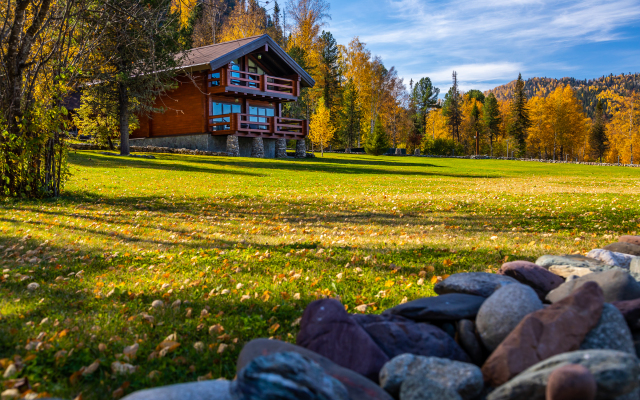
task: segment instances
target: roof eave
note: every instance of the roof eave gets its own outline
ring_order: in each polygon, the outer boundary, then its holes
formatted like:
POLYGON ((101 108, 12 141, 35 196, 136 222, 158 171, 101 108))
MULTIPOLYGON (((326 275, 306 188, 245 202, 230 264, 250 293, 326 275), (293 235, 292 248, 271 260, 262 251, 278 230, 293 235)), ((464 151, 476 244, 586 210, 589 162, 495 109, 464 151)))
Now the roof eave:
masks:
POLYGON ((300 75, 302 83, 307 87, 313 87, 315 83, 314 79, 301 67, 272 39, 266 34, 228 53, 213 60, 209 64, 211 69, 214 70, 221 67, 230 61, 248 54, 252 52, 261 46, 268 44, 270 48, 270 51, 275 51, 278 56, 290 67, 300 75))

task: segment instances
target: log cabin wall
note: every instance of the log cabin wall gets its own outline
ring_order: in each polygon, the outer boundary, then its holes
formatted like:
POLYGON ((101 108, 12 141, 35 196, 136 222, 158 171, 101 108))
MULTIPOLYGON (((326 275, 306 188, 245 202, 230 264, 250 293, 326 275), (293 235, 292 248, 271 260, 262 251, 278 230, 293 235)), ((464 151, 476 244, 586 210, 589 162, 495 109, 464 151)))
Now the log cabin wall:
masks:
POLYGON ((157 137, 196 134, 205 132, 205 96, 202 92, 203 84, 203 74, 194 72, 193 76, 195 83, 189 78, 185 76, 178 77, 178 87, 170 92, 168 96, 163 96, 157 100, 154 106, 159 108, 164 107, 168 109, 163 113, 153 113, 151 118, 140 117, 140 128, 131 134, 131 138, 157 137))

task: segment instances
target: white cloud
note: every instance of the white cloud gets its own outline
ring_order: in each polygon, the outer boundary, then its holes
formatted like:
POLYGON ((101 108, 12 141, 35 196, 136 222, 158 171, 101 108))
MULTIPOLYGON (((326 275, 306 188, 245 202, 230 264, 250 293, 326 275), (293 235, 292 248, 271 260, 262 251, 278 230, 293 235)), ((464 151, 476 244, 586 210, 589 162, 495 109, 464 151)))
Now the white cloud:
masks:
MULTIPOLYGON (((556 59, 577 45, 625 39, 621 29, 640 21, 640 0, 558 0, 488 0, 477 2, 465 0, 387 0, 383 3, 366 1, 366 8, 356 17, 351 12, 346 20, 333 20, 331 29, 342 43, 357 35, 377 54, 381 55, 386 64, 395 65, 406 81, 426 76, 448 88, 452 70, 457 70, 463 86, 470 85, 474 88, 487 88, 516 79, 518 72, 539 73, 543 68, 569 71, 570 67, 561 61, 550 63, 549 59, 556 59)), ((353 2, 350 7, 358 7, 353 2)))

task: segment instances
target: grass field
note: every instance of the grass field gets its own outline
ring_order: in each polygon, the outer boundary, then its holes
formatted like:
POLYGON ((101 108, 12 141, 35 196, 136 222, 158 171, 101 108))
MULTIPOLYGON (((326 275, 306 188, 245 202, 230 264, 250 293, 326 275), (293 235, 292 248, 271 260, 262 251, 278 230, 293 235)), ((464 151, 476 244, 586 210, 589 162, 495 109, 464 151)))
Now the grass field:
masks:
MULTIPOLYGON (((244 343, 256 337, 271 337, 294 342, 304 305, 320 297, 338 296, 350 312, 378 312, 404 301, 432 295, 433 282, 456 272, 495 270, 506 260, 533 260, 544 253, 583 253, 612 241, 617 235, 640 231, 640 169, 546 164, 530 162, 358 156, 326 154, 324 158, 301 160, 269 160, 156 154, 156 159, 125 159, 88 152, 70 154, 72 177, 62 198, 45 201, 5 201, 0 204, 0 266, 4 271, 0 286, 0 360, 3 370, 13 361, 20 371, 12 379, 27 376, 34 391, 67 398, 110 399, 145 387, 235 375, 235 360, 244 343), (116 373, 111 364, 118 360, 136 367, 131 374, 116 373), (164 307, 152 308, 153 300, 162 300, 164 307), (33 281, 40 285, 35 291, 26 290, 33 281), (137 352, 124 348, 138 344, 137 352)), ((16 383, 6 377, 5 389, 16 383)))

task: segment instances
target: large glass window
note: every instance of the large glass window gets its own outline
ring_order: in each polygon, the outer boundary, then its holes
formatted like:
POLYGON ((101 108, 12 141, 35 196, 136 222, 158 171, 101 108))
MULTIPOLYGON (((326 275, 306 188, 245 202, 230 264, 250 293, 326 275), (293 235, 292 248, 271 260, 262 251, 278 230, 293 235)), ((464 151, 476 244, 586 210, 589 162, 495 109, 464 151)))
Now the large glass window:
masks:
MULTIPOLYGON (((210 116, 222 116, 217 118, 210 118, 210 123, 219 123, 230 122, 231 118, 225 114, 241 113, 241 105, 239 104, 224 103, 218 102, 211 102, 210 116)), ((228 130, 230 129, 230 125, 216 125, 211 127, 211 130, 215 131, 228 130)))
POLYGON ((268 129, 269 117, 274 117, 274 107, 249 106, 249 114, 248 120, 255 123, 249 124, 242 124, 247 126, 251 129, 260 129, 264 130, 268 129))

